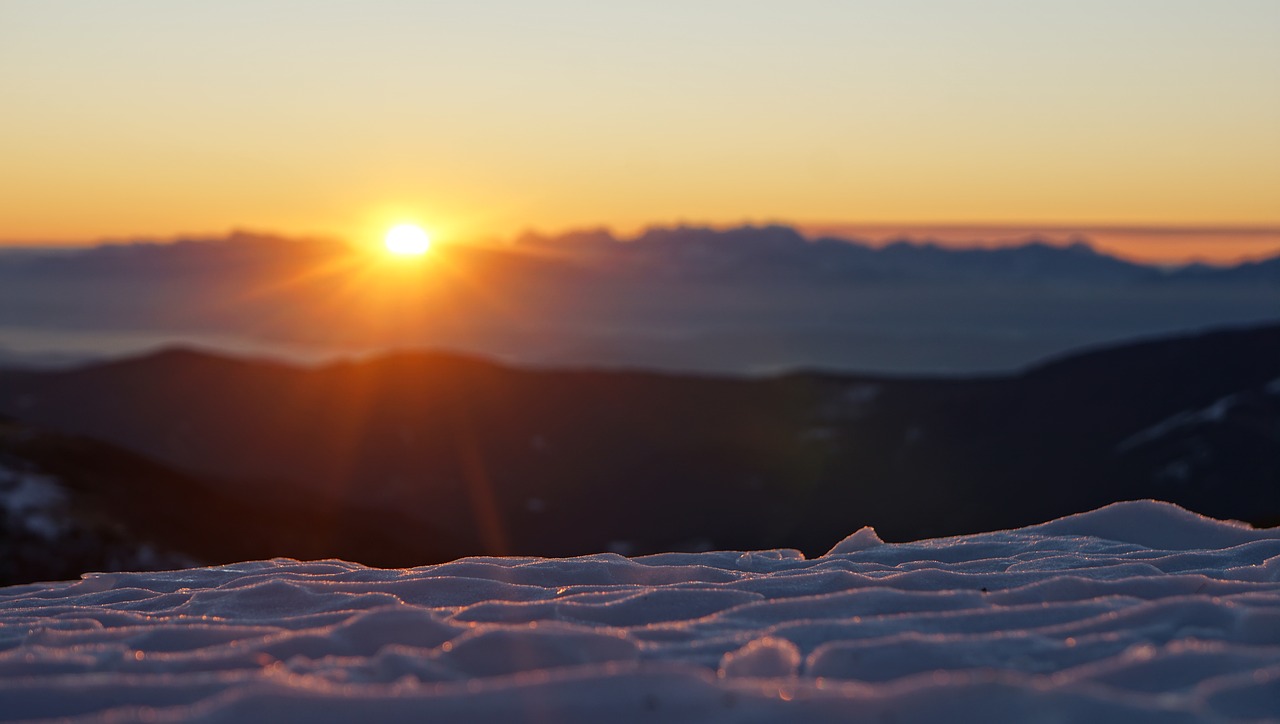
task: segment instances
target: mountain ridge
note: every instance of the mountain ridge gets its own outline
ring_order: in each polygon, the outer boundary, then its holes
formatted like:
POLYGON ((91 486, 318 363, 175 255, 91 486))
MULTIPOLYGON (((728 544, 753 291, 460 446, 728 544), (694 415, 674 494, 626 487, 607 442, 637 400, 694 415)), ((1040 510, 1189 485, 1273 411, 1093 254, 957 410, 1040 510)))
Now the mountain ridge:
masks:
MULTIPOLYGON (((946 272, 946 263, 960 271, 992 273, 1009 272, 1047 275, 1051 278, 1070 278, 1089 271, 1111 280, 1137 281, 1161 279, 1202 281, 1222 279, 1276 281, 1276 267, 1280 265, 1280 249, 1265 257, 1226 263, 1157 264, 1131 260, 1098 249, 1085 237, 1058 244, 1034 235, 999 245, 943 243, 928 238, 904 237, 876 243, 850 236, 806 236, 796 227, 779 224, 758 226, 750 224, 725 228, 686 225, 649 227, 631 237, 618 237, 606 229, 574 230, 548 236, 529 231, 506 243, 456 244, 447 247, 453 253, 521 255, 524 250, 551 252, 554 260, 591 260, 602 255, 633 264, 639 261, 686 264, 694 267, 716 261, 765 261, 776 273, 778 262, 807 255, 817 260, 807 268, 812 272, 823 271, 823 262, 853 263, 846 271, 857 271, 859 263, 867 265, 863 271, 897 277, 920 273, 946 272)), ((276 235, 235 232, 226 237, 181 238, 170 241, 114 241, 83 247, 0 249, 0 271, 10 266, 29 274, 74 272, 153 271, 153 265, 195 272, 214 264, 222 272, 236 272, 236 267, 269 261, 285 265, 300 258, 313 258, 344 254, 354 250, 350 244, 331 239, 288 238, 276 235)))
POLYGON ((797 373, 776 377, 684 376, 665 373, 520 369, 460 356, 408 354, 310 368, 208 356, 188 350, 62 372, 0 372, 0 412, 31 426, 101 440, 208 481, 236 501, 281 503, 300 495, 325 507, 365 516, 394 514, 433 530, 461 551, 567 555, 611 548, 643 553, 671 549, 789 547, 815 551, 860 525, 872 525, 888 541, 1014 527, 1124 499, 1160 497, 1218 517, 1265 521, 1280 515, 1280 324, 1094 350, 1006 376, 959 378, 797 373), (498 520, 508 539, 497 548, 481 533, 480 519, 498 520), (1127 447, 1122 443, 1153 427, 1160 433, 1127 447))
MULTIPOLYGON (((1192 266, 1177 270, 1119 260, 1080 244, 1062 247, 1036 241, 1017 248, 961 249, 902 242, 878 248, 855 242, 806 238, 793 228, 777 226, 722 230, 688 227, 656 229, 626 241, 598 231, 487 246, 439 245, 422 260, 392 260, 372 249, 354 249, 335 242, 253 238, 0 256, 0 334, 13 352, 77 352, 89 357, 146 349, 173 337, 312 360, 402 348, 446 349, 546 367, 658 368, 678 372, 774 372, 803 367, 932 373, 1003 372, 1083 346, 1232 325, 1254 325, 1275 321, 1280 307, 1280 261, 1252 262, 1229 268, 1192 266)), ((44 358, 65 367, 66 354, 44 358)))

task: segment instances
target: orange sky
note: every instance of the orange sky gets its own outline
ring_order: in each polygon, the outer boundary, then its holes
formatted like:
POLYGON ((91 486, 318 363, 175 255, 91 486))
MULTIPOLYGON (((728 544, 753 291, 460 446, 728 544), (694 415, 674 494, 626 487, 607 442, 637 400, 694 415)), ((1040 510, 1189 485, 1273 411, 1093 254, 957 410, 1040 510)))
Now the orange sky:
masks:
POLYGON ((1138 257, 1231 258, 1280 250, 1280 5, 1272 0, 1173 1, 1125 0, 1030 3, 999 0, 824 3, 803 6, 718 0, 629 4, 484 0, 463 4, 227 0, 202 4, 139 0, 46 0, 0 4, 0 97, 4 97, 4 131, 0 135, 0 243, 41 243, 222 233, 234 227, 369 240, 396 221, 417 220, 444 239, 512 236, 528 226, 548 231, 603 224, 627 233, 649 224, 782 220, 806 226, 925 226, 1229 228, 1231 233, 1111 231, 1102 246, 1138 257))

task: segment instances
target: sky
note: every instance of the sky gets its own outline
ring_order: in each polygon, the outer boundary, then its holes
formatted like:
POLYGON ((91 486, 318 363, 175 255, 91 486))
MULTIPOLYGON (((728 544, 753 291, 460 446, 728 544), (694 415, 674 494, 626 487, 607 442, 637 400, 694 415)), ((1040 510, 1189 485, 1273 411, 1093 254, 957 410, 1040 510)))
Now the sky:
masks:
POLYGON ((1272 0, 871 0, 780 2, 725 0, 570 1, 230 0, 202 3, 161 0, 0 0, 0 244, 64 243, 106 238, 165 237, 240 229, 364 239, 399 221, 416 220, 442 239, 509 237, 528 227, 548 231, 605 225, 625 233, 650 224, 784 221, 806 225, 1248 227, 1279 246, 1280 196, 1280 4, 1272 0))

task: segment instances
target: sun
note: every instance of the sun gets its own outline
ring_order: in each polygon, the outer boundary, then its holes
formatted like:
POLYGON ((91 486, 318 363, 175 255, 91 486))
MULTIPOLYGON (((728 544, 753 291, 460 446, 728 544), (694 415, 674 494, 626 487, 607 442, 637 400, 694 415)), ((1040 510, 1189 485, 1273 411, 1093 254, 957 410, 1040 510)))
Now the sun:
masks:
POLYGON ((385 247, 391 254, 406 256, 421 255, 430 249, 431 242, 430 237, 421 227, 411 224, 400 224, 388 230, 384 238, 385 247))

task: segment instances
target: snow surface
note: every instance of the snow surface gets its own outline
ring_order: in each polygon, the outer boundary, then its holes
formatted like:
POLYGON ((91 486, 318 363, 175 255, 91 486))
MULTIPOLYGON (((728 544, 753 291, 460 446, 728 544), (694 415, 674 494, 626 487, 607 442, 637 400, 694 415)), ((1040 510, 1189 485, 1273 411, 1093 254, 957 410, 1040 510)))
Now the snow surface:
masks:
POLYGON ((867 527, 813 561, 792 550, 659 555, 628 559, 611 553, 568 559, 476 558, 412 569, 383 571, 341 561, 300 562, 286 559, 157 573, 89 574, 79 581, 0 588, 0 719, 81 718, 92 721, 252 721, 825 722, 1103 722, 1280 721, 1280 533, 1207 519, 1167 503, 1127 502, 1020 530, 886 545, 867 527))

